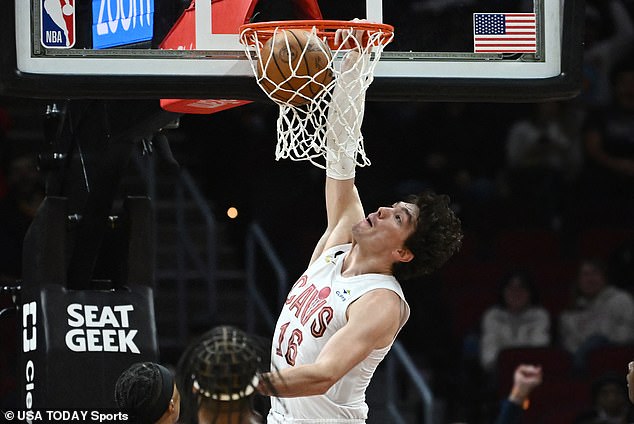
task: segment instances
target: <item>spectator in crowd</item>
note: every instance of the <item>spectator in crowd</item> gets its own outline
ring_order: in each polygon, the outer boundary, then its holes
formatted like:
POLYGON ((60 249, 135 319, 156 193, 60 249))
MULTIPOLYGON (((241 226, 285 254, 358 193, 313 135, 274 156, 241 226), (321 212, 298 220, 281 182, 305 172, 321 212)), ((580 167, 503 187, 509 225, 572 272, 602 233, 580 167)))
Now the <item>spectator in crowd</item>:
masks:
POLYGON ((581 99, 585 105, 591 108, 605 108, 611 100, 610 75, 615 64, 620 58, 626 57, 634 52, 634 24, 630 13, 622 0, 587 0, 586 5, 584 64, 583 71, 584 76, 581 99))
POLYGON ((498 302, 487 309, 482 315, 481 330, 478 334, 468 334, 464 339, 459 378, 461 382, 457 395, 464 411, 452 412, 458 420, 469 422, 482 422, 491 423, 498 408, 498 381, 496 373, 497 358, 500 351, 506 348, 525 346, 547 346, 550 342, 550 315, 539 303, 538 294, 533 281, 532 274, 522 269, 512 269, 500 279, 498 302))
POLYGON ((605 192, 620 199, 628 197, 634 185, 634 57, 629 56, 616 65, 611 75, 611 80, 613 91, 613 101, 609 107, 597 113, 593 113, 586 122, 584 129, 584 142, 588 163, 588 177, 586 183, 598 188, 598 194, 605 192))
POLYGON ((537 218, 539 224, 553 225, 557 226, 560 219, 562 198, 581 167, 581 153, 578 126, 570 116, 565 104, 561 102, 544 102, 531 105, 532 113, 526 118, 515 121, 510 127, 506 140, 506 178, 511 197, 521 207, 528 204, 532 206, 531 220, 537 218))
POLYGON ((573 355, 573 364, 576 371, 583 372, 587 355, 592 350, 611 344, 626 344, 634 341, 634 301, 629 293, 610 284, 605 266, 601 261, 594 259, 587 259, 582 261, 579 267, 575 283, 575 292, 571 306, 561 312, 559 324, 559 333, 563 347, 573 355))
POLYGON ((121 373, 116 383, 114 396, 117 406, 123 411, 130 414, 130 421, 139 424, 174 424, 178 422, 180 411, 180 394, 177 388, 173 374, 165 366, 152 362, 139 362, 132 365, 121 373))
POLYGON ((622 377, 614 374, 607 374, 600 377, 594 381, 591 388, 593 405, 592 408, 579 414, 573 424, 628 424, 634 422, 634 409, 628 401, 628 392, 622 377))
POLYGON ((516 367, 513 378, 513 385, 508 397, 502 401, 500 411, 494 424, 515 424, 520 422, 523 413, 529 406, 529 397, 533 390, 542 383, 542 370, 540 366, 521 364, 516 367))
POLYGON ((513 270, 503 277, 499 294, 499 302, 485 311, 482 322, 482 329, 480 343, 480 360, 482 368, 489 373, 494 371, 498 353, 505 348, 525 346, 546 346, 550 344, 550 317, 548 312, 539 304, 538 295, 532 276, 529 272, 521 270, 513 270))

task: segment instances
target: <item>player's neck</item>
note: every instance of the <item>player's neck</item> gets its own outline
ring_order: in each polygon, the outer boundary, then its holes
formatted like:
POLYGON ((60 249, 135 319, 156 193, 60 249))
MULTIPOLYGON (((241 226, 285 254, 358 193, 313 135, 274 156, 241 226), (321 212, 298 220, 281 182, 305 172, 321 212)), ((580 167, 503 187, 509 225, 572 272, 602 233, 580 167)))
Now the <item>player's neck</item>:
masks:
POLYGON ((353 244, 352 248, 344 258, 344 263, 342 264, 341 275, 345 277, 351 277, 370 273, 379 274, 392 275, 392 263, 388 260, 381 260, 383 258, 368 254, 357 244, 353 244))

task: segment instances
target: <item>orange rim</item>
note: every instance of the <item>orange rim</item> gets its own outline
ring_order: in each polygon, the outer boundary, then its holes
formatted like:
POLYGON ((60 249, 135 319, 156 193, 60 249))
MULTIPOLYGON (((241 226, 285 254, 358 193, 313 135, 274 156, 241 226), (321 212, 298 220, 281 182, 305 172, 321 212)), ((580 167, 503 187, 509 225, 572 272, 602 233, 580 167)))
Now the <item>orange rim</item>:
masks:
POLYGON ((367 22, 344 21, 332 20, 291 20, 287 21, 273 21, 253 23, 242 25, 239 30, 241 35, 240 40, 243 44, 248 45, 252 35, 255 34, 258 40, 264 42, 270 38, 275 33, 276 29, 286 30, 297 29, 301 29, 310 31, 315 27, 317 35, 328 40, 331 48, 334 48, 334 38, 336 30, 343 29, 361 30, 371 34, 380 32, 383 35, 377 40, 380 44, 384 45, 389 43, 393 37, 394 27, 388 24, 367 22))

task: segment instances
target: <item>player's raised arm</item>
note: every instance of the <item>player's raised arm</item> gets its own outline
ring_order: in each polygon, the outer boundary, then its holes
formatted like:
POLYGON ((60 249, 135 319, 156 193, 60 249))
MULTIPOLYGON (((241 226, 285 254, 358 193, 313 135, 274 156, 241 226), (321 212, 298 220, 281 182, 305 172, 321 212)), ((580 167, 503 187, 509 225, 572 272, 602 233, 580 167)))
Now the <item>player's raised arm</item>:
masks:
POLYGON ((364 210, 356 188, 354 184, 357 150, 362 138, 361 127, 364 112, 365 94, 362 71, 367 57, 354 48, 358 40, 349 30, 338 30, 337 41, 341 43, 348 43, 351 47, 341 64, 341 74, 334 89, 328 113, 326 136, 327 153, 326 158, 326 172, 325 195, 327 215, 327 229, 314 250, 311 263, 327 248, 352 241, 351 229, 353 224, 364 218, 364 210))

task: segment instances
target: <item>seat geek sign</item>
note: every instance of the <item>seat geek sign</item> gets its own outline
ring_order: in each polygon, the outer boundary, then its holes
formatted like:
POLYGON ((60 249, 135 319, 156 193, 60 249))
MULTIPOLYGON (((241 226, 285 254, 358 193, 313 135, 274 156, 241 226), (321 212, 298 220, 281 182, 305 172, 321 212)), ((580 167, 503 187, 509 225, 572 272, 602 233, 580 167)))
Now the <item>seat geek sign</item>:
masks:
POLYGON ((141 353, 133 340, 139 330, 130 328, 129 313, 135 309, 132 304, 109 306, 85 305, 77 303, 71 303, 67 308, 69 330, 66 332, 65 341, 67 347, 73 352, 129 352, 138 354, 141 353))
POLYGON ((144 41, 151 40, 153 33, 154 0, 92 0, 92 37, 94 49, 101 49, 137 43, 144 41))
POLYGON ((112 408, 116 407, 112 393, 119 373, 133 363, 141 361, 156 361, 158 357, 158 347, 155 323, 152 289, 144 284, 110 290, 69 290, 57 284, 38 285, 27 282, 23 291, 19 375, 21 379, 21 406, 26 410, 38 410, 44 408, 63 409, 112 408), (76 371, 90 369, 90 374, 76 371))

